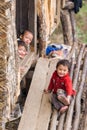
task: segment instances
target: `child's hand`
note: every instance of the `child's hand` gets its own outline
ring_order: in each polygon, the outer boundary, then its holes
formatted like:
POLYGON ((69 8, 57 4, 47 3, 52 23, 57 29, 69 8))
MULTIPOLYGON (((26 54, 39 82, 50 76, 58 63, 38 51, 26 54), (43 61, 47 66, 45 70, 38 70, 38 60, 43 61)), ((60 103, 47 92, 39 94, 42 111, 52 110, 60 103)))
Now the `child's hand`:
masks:
POLYGON ((44 93, 47 94, 50 92, 46 89, 44 89, 44 93))
POLYGON ((70 104, 71 96, 67 96, 68 103, 70 104))

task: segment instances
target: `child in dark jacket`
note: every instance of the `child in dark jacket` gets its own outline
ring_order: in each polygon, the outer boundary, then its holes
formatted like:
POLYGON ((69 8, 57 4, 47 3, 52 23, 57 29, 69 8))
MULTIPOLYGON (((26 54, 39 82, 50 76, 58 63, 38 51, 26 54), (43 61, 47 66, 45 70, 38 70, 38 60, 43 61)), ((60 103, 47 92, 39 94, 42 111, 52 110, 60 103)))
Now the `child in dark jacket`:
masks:
POLYGON ((54 71, 49 84, 48 88, 44 90, 45 93, 49 93, 52 92, 52 96, 51 101, 53 105, 56 109, 60 111, 60 113, 61 113, 65 112, 68 108, 69 103, 70 105, 71 97, 76 94, 75 90, 73 90, 72 86, 72 82, 70 77, 69 74, 70 64, 68 60, 62 59, 64 60, 61 60, 57 63, 56 68, 56 70, 54 71))

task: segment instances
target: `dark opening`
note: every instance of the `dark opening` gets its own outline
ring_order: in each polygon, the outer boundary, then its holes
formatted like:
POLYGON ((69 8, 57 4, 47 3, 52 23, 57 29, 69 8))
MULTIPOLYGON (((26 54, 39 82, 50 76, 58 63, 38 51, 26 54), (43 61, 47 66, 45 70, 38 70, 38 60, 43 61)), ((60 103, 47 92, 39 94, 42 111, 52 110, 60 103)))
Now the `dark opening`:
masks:
POLYGON ((17 37, 19 37, 20 33, 21 33, 25 30, 28 29, 28 10, 29 0, 16 0, 16 27, 17 33, 17 37))
POLYGON ((16 24, 17 36, 18 38, 23 31, 24 33, 24 30, 28 30, 32 32, 34 37, 33 42, 31 42, 35 44, 35 37, 37 37, 37 34, 36 36, 37 32, 36 33, 37 28, 36 30, 37 25, 35 24, 37 24, 36 21, 36 16, 35 7, 36 9, 35 5, 36 7, 35 0, 16 0, 16 24))

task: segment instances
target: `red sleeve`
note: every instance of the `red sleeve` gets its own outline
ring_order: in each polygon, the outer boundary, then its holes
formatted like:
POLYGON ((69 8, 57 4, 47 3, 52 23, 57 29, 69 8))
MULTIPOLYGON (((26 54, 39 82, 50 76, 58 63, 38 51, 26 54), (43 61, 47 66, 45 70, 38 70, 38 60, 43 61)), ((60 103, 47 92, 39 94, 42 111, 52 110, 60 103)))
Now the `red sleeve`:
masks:
POLYGON ((65 87, 67 95, 73 95, 72 86, 72 82, 69 76, 65 79, 65 87))

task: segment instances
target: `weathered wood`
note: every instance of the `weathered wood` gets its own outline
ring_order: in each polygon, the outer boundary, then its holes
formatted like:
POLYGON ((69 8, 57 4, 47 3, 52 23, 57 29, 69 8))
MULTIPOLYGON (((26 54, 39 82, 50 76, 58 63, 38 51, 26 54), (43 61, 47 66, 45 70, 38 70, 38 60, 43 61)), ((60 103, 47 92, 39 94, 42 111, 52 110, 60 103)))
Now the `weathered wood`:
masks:
MULTIPOLYGON (((87 128, 87 100, 86 102, 85 105, 86 103, 85 115, 84 127, 83 130, 86 130, 87 128)), ((87 99, 87 94, 86 97, 87 99)), ((86 77, 87 77, 87 76, 86 75, 86 77)))
POLYGON ((83 87, 85 82, 87 71, 87 53, 84 60, 84 63, 83 68, 82 75, 81 79, 78 93, 76 97, 75 112, 76 110, 75 117, 72 128, 74 130, 78 130, 80 118, 81 110, 81 101, 80 103, 83 90, 83 87))
MULTIPOLYGON (((63 114, 61 115, 58 124, 57 130, 63 130, 64 129, 64 121, 65 121, 66 113, 63 114)), ((73 78, 73 73, 74 73, 75 58, 76 59, 76 56, 73 57, 73 56, 72 57, 69 57, 69 60, 71 60, 70 77, 71 77, 71 80, 73 78)), ((75 50, 73 51, 73 54, 75 54, 75 50)), ((74 48, 75 49, 75 48, 74 48)))
POLYGON ((38 117, 37 121, 36 128, 35 130, 41 130, 39 129, 44 130, 48 130, 50 119, 51 114, 52 110, 51 109, 51 105, 49 101, 49 95, 44 95, 43 93, 42 99, 41 106, 38 117))
POLYGON ((64 8, 66 0, 61 0, 61 7, 64 8))
POLYGON ((23 72, 21 72, 21 75, 20 80, 22 80, 22 79, 26 74, 30 68, 35 58, 35 53, 33 52, 29 52, 21 62, 20 64, 21 65, 19 66, 24 68, 23 72))
POLYGON ((64 128, 64 123, 65 117, 65 113, 63 113, 60 118, 58 124, 57 130, 63 130, 64 128))
POLYGON ((32 129, 30 130, 35 130, 38 117, 41 103, 43 92, 44 86, 45 88, 46 77, 48 69, 49 60, 47 59, 40 58, 38 61, 38 64, 36 66, 33 77, 29 92, 27 97, 23 113, 19 126, 18 130, 22 130, 26 129, 27 130, 32 129))
POLYGON ((57 0, 57 20, 58 18, 57 22, 59 25, 60 20, 60 16, 61 4, 61 0, 57 0))
POLYGON ((77 42, 76 33, 76 28, 75 15, 74 17, 75 14, 73 10, 71 9, 74 7, 74 3, 70 1, 66 1, 65 4, 66 5, 62 8, 60 17, 61 19, 62 27, 63 29, 64 43, 67 44, 73 45, 73 43, 77 42))
POLYGON ((61 14, 60 17, 62 25, 63 31, 64 40, 64 44, 68 45, 72 45, 73 44, 72 33, 72 26, 71 25, 70 14, 68 10, 61 10, 61 14))
POLYGON ((71 63, 70 74, 71 79, 73 79, 73 76, 75 64, 76 57, 72 57, 71 59, 71 63))
POLYGON ((16 34, 15 27, 15 1, 7 0, 3 0, 1 1, 0 2, 0 96, 1 94, 0 103, 0 130, 4 129, 5 123, 11 116, 11 114, 16 105, 17 99, 19 95, 20 90, 19 89, 20 87, 18 83, 18 77, 17 79, 18 73, 18 68, 16 68, 17 66, 16 56, 17 48, 16 34))
POLYGON ((77 43, 76 45, 74 41, 74 44, 73 44, 69 54, 67 55, 67 59, 75 58, 73 57, 75 56, 77 49, 77 45, 76 47, 77 43))
POLYGON ((84 130, 87 130, 87 116, 86 114, 85 123, 84 130))
MULTIPOLYGON (((40 49, 41 53, 40 51, 40 55, 44 55, 45 51, 44 51, 48 43, 48 39, 49 37, 53 32, 56 28, 57 27, 58 27, 60 20, 60 16, 61 4, 61 0, 56 0, 58 1, 54 0, 43 0, 45 1, 38 0, 37 8, 39 23, 40 27, 39 28, 39 38, 40 42, 39 40, 40 49)), ((63 4, 65 0, 62 0, 63 4)))
MULTIPOLYGON (((73 88, 76 89, 77 88, 78 74, 79 76, 80 64, 82 59, 82 55, 85 47, 83 44, 79 55, 78 60, 76 64, 76 68, 74 72, 74 77, 73 84, 73 88)), ((71 103, 68 110, 66 118, 66 121, 64 126, 64 130, 70 130, 71 128, 72 117, 73 113, 74 107, 75 98, 74 98, 71 103)))
POLYGON ((67 9, 70 10, 74 8, 74 3, 70 1, 66 1, 65 4, 65 6, 63 6, 63 9, 67 9))
POLYGON ((54 108, 52 115, 51 123, 50 126, 50 130, 56 130, 57 125, 57 121, 58 111, 55 109, 54 108))
MULTIPOLYGON (((50 93, 49 95, 43 94, 41 105, 40 111, 38 117, 37 123, 36 130, 41 130, 39 129, 44 130, 48 130, 48 129, 50 122, 51 115, 52 111, 51 108, 51 104, 49 100, 50 100, 50 93)), ((45 88, 47 88, 51 77, 53 72, 54 71, 56 67, 57 59, 49 59, 49 66, 46 78, 45 88)))
POLYGON ((75 14, 73 10, 70 10, 70 17, 72 29, 73 42, 73 44, 77 42, 76 27, 75 14))
MULTIPOLYGON (((64 123, 66 115, 66 113, 65 113, 61 115, 59 120, 57 130, 63 130, 64 128, 64 123)), ((71 80, 73 78, 74 68, 75 64, 76 56, 75 56, 71 58, 71 63, 70 74, 71 80)), ((74 51, 73 54, 75 53, 74 51)), ((75 49, 75 48, 74 47, 74 49, 75 49)), ((69 60, 70 60, 70 59, 69 58, 69 60)))

